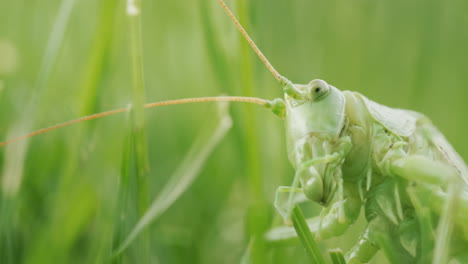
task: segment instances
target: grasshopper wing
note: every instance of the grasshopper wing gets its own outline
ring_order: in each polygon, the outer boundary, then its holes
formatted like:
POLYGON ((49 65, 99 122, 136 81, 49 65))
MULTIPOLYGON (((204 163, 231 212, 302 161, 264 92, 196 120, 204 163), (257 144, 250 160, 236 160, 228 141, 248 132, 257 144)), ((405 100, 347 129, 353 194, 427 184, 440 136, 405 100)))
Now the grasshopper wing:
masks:
MULTIPOLYGON (((400 109, 396 109, 385 106, 372 101, 362 95, 361 96, 369 112, 375 120, 392 132, 400 136, 408 137, 415 131, 418 120, 423 119, 428 119, 423 115, 413 111, 400 109)), ((440 131, 434 126, 432 126, 430 140, 437 150, 445 159, 448 163, 458 171, 467 188, 468 188, 468 168, 465 162, 458 154, 440 131)))
POLYGON ((377 103, 368 99, 362 95, 361 96, 369 112, 374 119, 381 124, 390 131, 400 136, 409 137, 416 129, 416 123, 419 119, 424 117, 423 115, 413 111, 398 109, 391 108, 377 103))
POLYGON ((437 128, 433 126, 431 130, 431 140, 433 144, 450 165, 456 169, 459 173, 462 179, 465 184, 465 189, 468 189, 468 167, 464 161, 454 149, 441 132, 437 128))

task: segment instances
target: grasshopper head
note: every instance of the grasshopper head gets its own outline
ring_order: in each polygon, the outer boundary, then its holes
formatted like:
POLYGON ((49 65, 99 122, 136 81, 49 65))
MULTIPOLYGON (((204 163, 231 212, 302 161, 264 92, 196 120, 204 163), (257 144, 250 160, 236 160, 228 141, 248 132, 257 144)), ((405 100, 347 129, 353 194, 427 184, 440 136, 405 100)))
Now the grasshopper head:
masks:
POLYGON ((346 145, 340 135, 345 125, 345 97, 341 91, 322 80, 315 79, 305 85, 294 85, 296 91, 292 97, 285 86, 286 116, 286 124, 288 147, 288 155, 291 162, 298 172, 305 195, 310 199, 318 202, 323 205, 327 205, 332 200, 337 187, 338 178, 341 178, 341 171, 340 167, 346 152, 346 145))

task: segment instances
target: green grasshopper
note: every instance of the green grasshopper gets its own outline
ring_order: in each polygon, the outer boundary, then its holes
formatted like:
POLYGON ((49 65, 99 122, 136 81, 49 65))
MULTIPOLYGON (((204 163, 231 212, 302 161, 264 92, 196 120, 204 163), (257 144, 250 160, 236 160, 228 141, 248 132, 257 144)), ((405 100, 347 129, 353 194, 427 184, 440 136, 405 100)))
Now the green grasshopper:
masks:
MULTIPOLYGON (((357 219, 363 206, 368 224, 356 244, 347 254, 347 263, 367 263, 380 248, 391 263, 445 263, 452 259, 456 259, 463 263, 468 263, 468 254, 465 250, 468 246, 468 169, 462 158, 454 150, 444 137, 424 115, 411 111, 390 108, 371 101, 359 93, 340 90, 322 80, 315 79, 307 84, 294 84, 275 70, 251 39, 222 0, 218 0, 263 62, 283 87, 284 99, 267 100, 245 97, 218 97, 192 98, 147 104, 147 108, 175 104, 215 101, 240 101, 261 104, 286 121, 288 157, 296 172, 291 186, 278 188, 276 206, 281 215, 288 221, 299 192, 307 198, 324 206, 320 217, 312 219, 311 227, 317 241, 340 235, 357 219), (286 205, 280 202, 281 193, 288 193, 286 205), (450 241, 456 241, 457 247, 451 247, 450 241)), ((128 107, 93 115, 67 122, 0 143, 1 146, 32 136, 76 123, 127 111, 128 107)))
POLYGON ((467 208, 468 169, 463 160, 427 117, 414 111, 394 109, 375 103, 357 92, 341 91, 322 80, 313 80, 306 85, 294 84, 278 73, 259 50, 222 0, 218 0, 261 59, 283 87, 284 100, 278 99, 267 105, 278 115, 286 119, 288 157, 296 172, 292 186, 278 188, 276 207, 286 220, 292 209, 295 193, 301 192, 310 200, 317 202, 325 207, 316 225, 312 225, 317 240, 340 235, 356 220, 363 206, 368 224, 355 246, 347 254, 347 263, 367 263, 381 248, 391 263, 429 263, 433 254, 433 263, 446 263, 451 255, 466 264, 468 256, 464 249, 468 244, 467 208), (279 195, 283 192, 290 192, 288 202, 284 208, 279 202, 279 195), (458 240, 460 247, 450 247, 450 240, 458 240), (438 228, 435 238, 432 234, 434 228, 438 228), (296 188, 300 182, 301 189, 296 188))

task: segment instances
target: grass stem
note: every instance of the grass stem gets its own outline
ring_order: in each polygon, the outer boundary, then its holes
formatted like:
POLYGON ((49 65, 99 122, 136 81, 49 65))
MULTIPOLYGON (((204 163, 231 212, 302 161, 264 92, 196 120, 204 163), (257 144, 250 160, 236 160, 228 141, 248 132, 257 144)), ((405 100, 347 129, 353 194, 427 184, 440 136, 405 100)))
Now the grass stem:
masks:
POLYGON ((312 262, 310 263, 319 264, 326 264, 325 260, 317 244, 314 239, 310 230, 305 220, 302 212, 300 208, 296 205, 292 212, 292 218, 294 227, 300 240, 304 247, 312 262))
MULTIPOLYGON (((134 165, 135 166, 131 169, 135 171, 129 173, 135 177, 134 185, 129 185, 134 190, 130 192, 135 200, 133 204, 136 205, 136 220, 143 216, 149 202, 148 189, 149 168, 147 142, 145 123, 144 107, 145 95, 143 67, 142 27, 141 21, 142 5, 142 1, 134 0, 127 0, 127 14, 129 27, 131 70, 132 87, 131 92, 132 96, 131 123, 132 154, 134 165)), ((137 258, 136 262, 150 262, 150 237, 148 232, 138 240, 138 246, 134 247, 137 258)))
POLYGON ((142 42, 141 9, 141 4, 133 0, 128 0, 127 5, 127 13, 129 21, 130 31, 130 46, 131 64, 132 86, 132 115, 134 135, 135 142, 134 146, 136 157, 136 165, 138 181, 138 207, 140 212, 143 213, 147 206, 148 202, 148 188, 147 184, 149 172, 149 166, 147 152, 147 140, 145 126, 144 106, 145 96, 142 55, 143 53, 142 42))

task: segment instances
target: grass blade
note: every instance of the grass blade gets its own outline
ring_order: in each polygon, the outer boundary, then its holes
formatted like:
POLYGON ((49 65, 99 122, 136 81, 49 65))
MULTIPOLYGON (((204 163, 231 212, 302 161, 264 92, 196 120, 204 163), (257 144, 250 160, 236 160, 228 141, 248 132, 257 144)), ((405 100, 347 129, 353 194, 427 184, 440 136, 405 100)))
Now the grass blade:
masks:
POLYGON ((240 263, 243 264, 249 264, 253 263, 251 253, 252 255, 252 247, 254 243, 254 241, 252 240, 250 240, 244 253, 242 256, 240 263))
POLYGON ((115 255, 118 255, 124 251, 145 228, 153 222, 167 210, 190 186, 199 174, 204 164, 214 149, 220 142, 232 125, 232 121, 228 113, 228 104, 223 102, 219 104, 220 107, 219 112, 220 116, 217 126, 212 134, 207 137, 204 135, 199 136, 190 149, 188 153, 179 167, 170 178, 168 182, 160 193, 152 202, 149 207, 129 234, 121 245, 117 249, 115 255))
POLYGON ((145 99, 145 94, 143 72, 143 63, 142 58, 143 54, 142 47, 141 16, 141 4, 134 0, 127 0, 127 13, 129 21, 130 31, 130 46, 132 81, 132 114, 135 145, 134 146, 136 157, 136 161, 138 184, 138 207, 141 214, 146 210, 148 201, 147 180, 149 173, 149 169, 146 132, 145 127, 144 105, 145 99))
POLYGON ((223 51, 222 46, 219 40, 216 35, 214 27, 214 23, 211 14, 211 9, 209 4, 210 0, 200 0, 199 3, 200 16, 201 18, 203 27, 202 28, 205 41, 207 49, 207 53, 212 70, 216 73, 214 75, 218 83, 219 87, 221 87, 230 93, 233 93, 232 76, 228 70, 229 68, 228 63, 225 56, 223 56, 223 51))
MULTIPOLYGON (((131 70, 132 87, 131 91, 132 97, 132 110, 131 112, 132 122, 133 155, 135 164, 134 168, 136 183, 134 187, 136 200, 134 201, 137 209, 136 213, 137 219, 143 215, 149 204, 148 187, 148 180, 150 172, 150 168, 148 158, 146 128, 144 110, 145 94, 143 70, 142 24, 142 1, 132 0, 127 0, 126 11, 129 27, 131 70)), ((139 245, 135 248, 139 261, 149 261, 150 256, 151 238, 146 234, 140 238, 139 245)))
MULTIPOLYGON (((24 111, 15 124, 9 129, 7 138, 16 136, 30 130, 34 125, 35 120, 37 113, 37 107, 42 98, 45 93, 50 76, 58 56, 69 21, 75 0, 63 0, 58 11, 46 48, 44 57, 42 61, 38 77, 30 98, 24 111)), ((22 180, 23 168, 25 157, 30 140, 25 140, 18 144, 13 144, 6 147, 2 181, 2 194, 14 197, 19 190, 22 180)))
MULTIPOLYGON (((23 176, 27 151, 29 146, 29 139, 18 143, 6 146, 3 156, 4 160, 1 178, 1 194, 2 196, 0 200, 2 213, 0 216, 0 221, 2 225, 0 228, 0 238, 6 237, 6 246, 4 255, 12 257, 9 259, 5 259, 3 263, 13 263, 18 261, 15 258, 15 247, 19 245, 19 237, 16 232, 19 222, 17 218, 20 209, 9 205, 17 205, 17 195, 20 190, 23 180, 23 176), (6 210, 2 208, 6 206, 6 210)), ((25 106, 17 121, 8 129, 7 138, 16 136, 30 130, 34 125, 38 111, 38 105, 45 93, 54 66, 57 60, 69 22, 74 5, 75 0, 62 0, 52 27, 52 31, 45 49, 45 54, 42 59, 39 72, 29 98, 24 104, 25 106)))
POLYGON ((325 260, 322 254, 311 233, 302 213, 301 209, 296 205, 292 212, 292 216, 293 224, 299 238, 311 260, 315 264, 326 264, 325 260))
POLYGON ((346 261, 343 255, 343 253, 341 249, 331 249, 333 250, 329 250, 329 254, 331 258, 333 264, 346 264, 346 261))
MULTIPOLYGON (((294 228, 286 225, 282 225, 271 229, 265 233, 265 239, 268 243, 275 244, 293 244, 297 243, 298 239, 298 235, 294 228)), ((318 230, 319 221, 318 217, 310 218, 305 220, 310 230, 318 230)))
MULTIPOLYGON (((92 48, 88 56, 79 86, 81 88, 79 95, 80 100, 79 109, 80 116, 88 115, 97 112, 97 104, 100 90, 99 85, 105 78, 106 70, 110 67, 107 63, 110 57, 109 51, 112 44, 112 40, 114 36, 114 22, 117 12, 118 1, 112 0, 100 1, 99 10, 99 18, 93 41, 92 48)), ((112 250, 112 233, 114 228, 118 221, 111 224, 107 221, 96 221, 95 228, 100 232, 96 232, 91 239, 94 242, 89 245, 93 250, 88 261, 89 262, 94 261, 94 263, 103 263, 112 250)), ((70 145, 70 149, 69 154, 74 162, 69 162, 68 169, 75 177, 78 172, 78 165, 79 151, 82 147, 82 139, 88 137, 93 127, 92 122, 85 122, 77 131, 74 136, 75 140, 70 145)), ((97 209, 98 212, 106 207, 113 208, 113 201, 109 200, 109 203, 102 203, 97 209)), ((96 180, 95 184, 99 185, 103 182, 96 180)), ((112 214, 108 217, 112 220, 112 214)))
MULTIPOLYGON (((130 217, 134 215, 135 209, 133 205, 131 197, 132 191, 131 177, 134 170, 132 170, 133 164, 132 160, 133 156, 132 154, 133 144, 133 134, 130 128, 129 115, 126 115, 126 119, 127 123, 125 141, 122 148, 119 188, 118 199, 114 216, 116 223, 114 226, 114 236, 112 248, 114 248, 122 243, 126 233, 130 229, 130 225, 135 222, 133 218, 130 217)), ((123 262, 123 255, 114 255, 112 260, 110 263, 118 264, 123 262)), ((111 251, 109 255, 112 255, 112 249, 111 251)))
MULTIPOLYGON (((266 249, 265 242, 261 237, 268 228, 270 211, 264 196, 264 182, 262 170, 259 160, 261 160, 259 153, 261 153, 259 145, 258 130, 258 120, 252 106, 247 105, 242 114, 242 119, 245 127, 244 142, 246 154, 245 165, 246 163, 246 173, 248 176, 248 184, 249 188, 248 193, 249 197, 248 201, 247 224, 248 235, 253 242, 251 249, 251 255, 253 263, 265 263, 266 249)), ((250 96, 255 94, 254 64, 251 47, 242 36, 239 40, 240 66, 241 64, 240 81, 243 95, 250 96)), ((241 0, 237 2, 238 19, 245 29, 249 31, 249 9, 250 5, 248 0, 241 0)))

